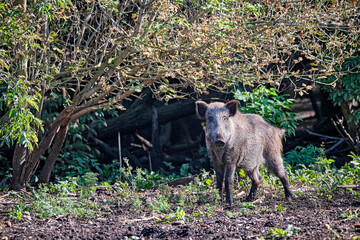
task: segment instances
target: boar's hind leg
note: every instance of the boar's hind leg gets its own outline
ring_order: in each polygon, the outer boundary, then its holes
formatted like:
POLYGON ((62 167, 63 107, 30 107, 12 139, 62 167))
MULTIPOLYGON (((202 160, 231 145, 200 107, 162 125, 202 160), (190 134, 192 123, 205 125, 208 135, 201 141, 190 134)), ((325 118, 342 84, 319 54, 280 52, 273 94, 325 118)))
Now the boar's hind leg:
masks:
POLYGON ((233 203, 233 199, 231 191, 232 191, 233 184, 234 178, 235 169, 236 169, 235 165, 231 164, 226 167, 225 174, 225 182, 226 198, 226 202, 231 204, 233 203))
POLYGON ((262 177, 261 176, 259 172, 259 167, 257 167, 252 170, 253 171, 247 172, 247 174, 250 178, 252 182, 252 185, 249 194, 246 199, 247 202, 252 201, 255 199, 257 192, 258 186, 260 185, 262 177))
POLYGON ((283 163, 282 158, 277 158, 276 160, 272 161, 270 161, 266 162, 271 164, 266 164, 270 171, 274 173, 281 181, 283 185, 285 194, 285 197, 287 201, 291 201, 292 195, 292 193, 290 189, 290 185, 287 174, 283 166, 283 163))

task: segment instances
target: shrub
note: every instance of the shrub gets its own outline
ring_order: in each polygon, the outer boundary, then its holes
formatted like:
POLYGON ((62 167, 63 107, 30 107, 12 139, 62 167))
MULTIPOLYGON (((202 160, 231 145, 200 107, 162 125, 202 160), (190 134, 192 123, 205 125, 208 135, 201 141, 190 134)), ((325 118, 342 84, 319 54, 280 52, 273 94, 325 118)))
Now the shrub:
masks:
POLYGON ((238 100, 246 102, 245 106, 239 106, 240 112, 245 113, 253 113, 257 114, 261 116, 268 122, 273 125, 286 130, 288 135, 295 135, 295 130, 300 120, 295 118, 299 114, 291 112, 291 107, 295 99, 289 98, 289 94, 278 95, 274 88, 269 88, 261 87, 256 89, 251 92, 243 91, 238 89, 234 93, 234 98, 238 100))

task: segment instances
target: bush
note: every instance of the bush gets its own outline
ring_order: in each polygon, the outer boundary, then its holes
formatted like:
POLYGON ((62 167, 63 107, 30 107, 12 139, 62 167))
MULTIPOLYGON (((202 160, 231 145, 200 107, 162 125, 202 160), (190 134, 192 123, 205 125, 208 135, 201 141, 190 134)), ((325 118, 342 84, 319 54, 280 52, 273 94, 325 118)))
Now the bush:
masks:
POLYGON ((307 167, 315 163, 320 156, 324 156, 325 154, 325 149, 313 146, 314 145, 309 145, 305 147, 301 146, 298 146, 294 149, 290 151, 285 154, 284 161, 288 163, 292 166, 293 169, 297 169, 307 167))
POLYGON ((294 135, 297 126, 300 119, 295 119, 299 114, 291 112, 291 107, 295 99, 289 98, 289 94, 278 95, 275 89, 273 88, 268 89, 264 87, 259 88, 255 89, 251 92, 243 91, 238 89, 234 93, 234 98, 238 100, 246 102, 245 106, 240 106, 239 109, 242 113, 254 113, 259 115, 263 117, 266 121, 275 126, 286 130, 288 135, 294 135))

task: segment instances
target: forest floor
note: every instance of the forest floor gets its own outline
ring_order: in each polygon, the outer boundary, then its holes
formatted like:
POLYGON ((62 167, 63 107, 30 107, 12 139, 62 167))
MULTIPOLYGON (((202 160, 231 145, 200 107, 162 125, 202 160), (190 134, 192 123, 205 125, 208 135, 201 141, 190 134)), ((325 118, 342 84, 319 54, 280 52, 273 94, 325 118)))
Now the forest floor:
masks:
MULTIPOLYGON (((276 239, 360 239, 359 217, 360 213, 360 201, 355 195, 343 190, 338 190, 330 196, 326 195, 323 196, 309 192, 296 197, 291 203, 284 201, 284 197, 278 193, 264 191, 254 203, 243 203, 239 199, 231 209, 227 204, 219 203, 214 206, 206 206, 203 202, 181 207, 188 216, 182 220, 173 220, 168 216, 140 208, 134 209, 131 205, 111 204, 111 211, 107 214, 97 218, 77 218, 71 215, 59 215, 44 219, 30 215, 22 217, 19 221, 9 221, 6 215, 10 211, 12 199, 8 197, 8 193, 4 192, 0 193, 0 240, 17 239, 276 239)), ((143 190, 142 197, 151 199, 155 192, 160 190, 143 190)), ((106 190, 96 191, 98 198, 109 198, 109 194, 106 190)), ((177 187, 173 187, 171 191, 176 191, 177 187)))

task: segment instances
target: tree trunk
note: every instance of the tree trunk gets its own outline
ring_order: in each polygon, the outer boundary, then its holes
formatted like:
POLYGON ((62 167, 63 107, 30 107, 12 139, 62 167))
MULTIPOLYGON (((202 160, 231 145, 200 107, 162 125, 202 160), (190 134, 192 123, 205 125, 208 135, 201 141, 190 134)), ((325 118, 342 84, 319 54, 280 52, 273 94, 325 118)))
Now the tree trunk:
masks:
POLYGON ((158 113, 157 109, 154 105, 152 108, 153 117, 152 115, 152 136, 151 141, 152 141, 151 158, 153 169, 149 169, 152 170, 156 170, 160 169, 161 163, 162 163, 161 158, 161 150, 159 138, 159 132, 158 113))
POLYGON ((343 101, 341 104, 341 110, 347 124, 348 130, 349 133, 355 145, 359 140, 359 134, 357 129, 358 127, 356 123, 352 120, 350 120, 351 114, 353 113, 352 104, 350 101, 343 101))
POLYGON ((15 190, 20 190, 24 188, 36 171, 40 162, 40 158, 45 151, 50 147, 53 141, 55 136, 60 128, 65 123, 69 123, 69 116, 72 110, 65 109, 50 126, 45 132, 42 139, 36 148, 32 151, 25 147, 20 145, 16 145, 12 161, 13 173, 11 181, 11 188, 15 190))
POLYGON ((42 183, 48 183, 50 179, 51 173, 54 167, 57 158, 60 152, 66 137, 66 135, 68 131, 68 124, 70 123, 64 123, 66 124, 61 126, 59 131, 56 136, 54 142, 52 146, 52 149, 49 155, 46 160, 44 167, 43 167, 39 176, 39 182, 42 183))
POLYGON ((12 189, 16 190, 20 190, 24 188, 26 185, 26 181, 24 181, 24 174, 26 162, 28 161, 29 157, 29 149, 24 146, 17 144, 16 144, 14 153, 12 161, 13 172, 11 181, 11 185, 12 189))

